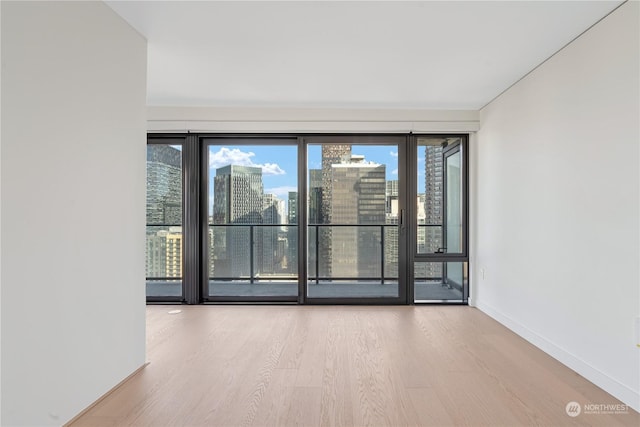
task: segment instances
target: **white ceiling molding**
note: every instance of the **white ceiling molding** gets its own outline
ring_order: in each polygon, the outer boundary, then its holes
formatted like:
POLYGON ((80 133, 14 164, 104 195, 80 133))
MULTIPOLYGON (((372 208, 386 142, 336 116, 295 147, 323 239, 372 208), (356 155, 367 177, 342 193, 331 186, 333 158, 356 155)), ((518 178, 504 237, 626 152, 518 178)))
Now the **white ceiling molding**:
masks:
POLYGON ((479 129, 479 115, 478 111, 458 110, 393 110, 371 109, 320 109, 286 108, 281 109, 196 107, 148 107, 148 131, 153 132, 163 132, 262 133, 328 133, 332 132, 351 133, 395 133, 474 132, 479 129))

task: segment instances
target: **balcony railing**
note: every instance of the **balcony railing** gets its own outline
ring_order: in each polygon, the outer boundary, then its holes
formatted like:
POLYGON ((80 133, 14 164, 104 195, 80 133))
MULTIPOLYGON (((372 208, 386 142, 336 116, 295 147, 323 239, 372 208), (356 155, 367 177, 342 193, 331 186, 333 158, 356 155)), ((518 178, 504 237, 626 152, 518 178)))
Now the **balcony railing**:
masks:
MULTIPOLYGON (((308 224, 308 263, 307 280, 312 283, 321 283, 343 281, 361 281, 387 283, 398 281, 398 224, 308 224)), ((213 265, 209 277, 210 281, 240 282, 291 281, 297 280, 297 240, 298 236, 296 224, 253 224, 234 223, 230 224, 209 224, 210 251, 209 258, 213 265), (273 246, 269 249, 269 238, 272 245, 278 237, 285 241, 284 252, 276 253, 273 246), (264 270, 264 261, 271 265, 282 266, 282 257, 286 257, 285 267, 274 268, 269 271, 264 270), (238 254, 242 254, 245 258, 238 258, 238 254)), ((420 224, 420 228, 431 227, 441 228, 441 225, 428 225, 420 224)))
MULTIPOLYGON (((377 224, 308 224, 308 282, 322 283, 344 281, 361 281, 387 283, 398 281, 398 224, 377 224)), ((209 224, 209 281, 253 283, 260 282, 287 282, 298 281, 297 224, 256 224, 232 223, 228 224, 209 224)), ((438 224, 419 224, 418 244, 420 253, 435 253, 441 248, 442 226, 438 224), (425 241, 420 241, 420 229, 424 229, 425 241), (436 236, 429 236, 428 229, 436 230, 436 236)), ((158 237, 181 234, 181 224, 148 224, 147 235, 158 237)), ((161 275, 148 275, 147 280, 168 281, 180 280, 181 276, 161 275)), ((160 257, 155 261, 176 263, 174 257, 160 257)), ((148 238, 147 251, 154 244, 148 238)), ((432 271, 430 275, 439 276, 438 271, 432 271)), ((151 271, 162 271, 162 267, 156 269, 151 271)), ((147 274, 151 270, 147 265, 147 274)))

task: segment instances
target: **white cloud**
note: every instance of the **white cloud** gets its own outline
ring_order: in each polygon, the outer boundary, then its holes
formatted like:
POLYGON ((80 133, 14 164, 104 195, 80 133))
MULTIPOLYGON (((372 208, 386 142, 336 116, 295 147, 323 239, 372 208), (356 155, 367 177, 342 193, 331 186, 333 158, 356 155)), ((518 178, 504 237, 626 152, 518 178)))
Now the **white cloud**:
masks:
POLYGON ((288 193, 292 191, 297 193, 297 187, 295 186, 279 186, 281 187, 276 187, 268 189, 265 189, 265 194, 273 194, 277 196, 285 199, 288 198, 288 193))
POLYGON ((254 165, 261 167, 264 175, 283 175, 287 173, 282 169, 281 169, 279 165, 274 163, 266 163, 262 165, 254 165))
POLYGON ((268 163, 262 164, 254 163, 252 159, 256 154, 252 152, 245 152, 237 148, 231 149, 222 146, 217 152, 210 152, 209 157, 209 166, 214 169, 230 165, 235 165, 257 167, 262 168, 263 175, 283 175, 287 173, 276 163, 268 163))
POLYGON ((389 154, 393 157, 397 157, 396 158, 398 157, 398 152, 391 151, 389 154))
POLYGON ((397 168, 390 173, 393 175, 398 175, 398 170, 397 168))

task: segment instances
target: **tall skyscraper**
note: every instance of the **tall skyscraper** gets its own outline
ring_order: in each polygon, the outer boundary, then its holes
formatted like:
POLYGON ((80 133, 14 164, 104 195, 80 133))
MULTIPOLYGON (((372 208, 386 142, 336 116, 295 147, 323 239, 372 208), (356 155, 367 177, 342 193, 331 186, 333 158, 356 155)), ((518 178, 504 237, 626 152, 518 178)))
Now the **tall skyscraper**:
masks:
MULTIPOLYGON (((442 232, 443 220, 443 152, 442 145, 425 145, 425 202, 424 206, 425 216, 425 233, 424 253, 433 253, 443 246, 442 232)), ((442 274, 442 268, 440 263, 427 263, 427 270, 426 274, 428 278, 439 278, 442 274)))
POLYGON ((426 224, 425 201, 425 193, 419 193, 417 197, 417 221, 418 225, 417 238, 418 253, 426 253, 426 228, 424 225, 426 224))
POLYGON ((260 223, 262 218, 263 196, 262 168, 257 167, 229 165, 217 169, 214 181, 214 197, 213 216, 214 224, 237 223, 260 223))
POLYGON ((379 277, 381 273, 380 264, 381 227, 366 227, 367 224, 378 225, 385 223, 385 186, 386 166, 365 161, 364 156, 352 155, 349 157, 343 156, 341 163, 331 164, 330 181, 329 221, 333 224, 348 224, 359 225, 355 227, 334 227, 332 235, 329 258, 332 277, 379 277))
POLYGON ((274 274, 282 270, 281 266, 283 259, 283 255, 279 250, 279 240, 281 228, 280 225, 284 220, 282 213, 284 206, 284 201, 271 194, 264 194, 263 199, 262 224, 276 224, 279 226, 270 226, 260 227, 260 230, 255 229, 254 234, 261 234, 262 245, 262 249, 258 254, 261 275, 270 274, 274 274))
POLYGON ((399 193, 398 188, 398 180, 387 180, 386 183, 386 192, 385 190, 386 200, 385 209, 386 213, 397 216, 398 214, 398 197, 399 193))
POLYGON ((180 150, 168 145, 150 145, 147 149, 147 157, 146 166, 147 170, 146 217, 147 224, 160 224, 178 226, 182 224, 182 154, 180 150))
MULTIPOLYGON (((351 145, 346 144, 332 145, 322 145, 321 192, 321 201, 319 217, 319 223, 328 224, 332 222, 337 223, 331 216, 332 208, 332 204, 334 199, 332 194, 333 188, 333 165, 339 164, 343 161, 348 161, 351 155, 351 145)), ((332 277, 332 227, 319 227, 317 231, 318 247, 318 252, 316 255, 318 258, 318 276, 328 277, 332 277)))
POLYGON ((288 210, 287 221, 288 225, 287 232, 287 255, 286 259, 287 271, 291 274, 297 273, 298 269, 298 223, 299 225, 298 216, 298 192, 288 192, 288 210))
POLYGON ((344 161, 349 162, 351 155, 351 145, 322 145, 322 167, 321 171, 322 187, 322 193, 321 216, 324 223, 330 223, 331 208, 333 199, 332 194, 333 179, 332 170, 333 165, 340 164, 344 161))
MULTIPOLYGON (((232 226, 221 226, 227 224, 261 224, 263 213, 263 192, 262 169, 258 167, 230 165, 217 169, 214 184, 213 224, 222 225, 214 228, 214 269, 216 277, 248 277, 251 271, 249 260, 253 249, 251 243, 251 234, 257 247, 256 253, 261 253, 262 240, 258 228, 232 226)), ((258 260, 254 256, 254 271, 258 264, 258 260)))
POLYGON ((442 225, 442 207, 443 186, 442 145, 427 145, 425 149, 425 208, 426 220, 428 224, 442 225))
POLYGON ((146 217, 147 228, 146 237, 146 276, 151 278, 182 277, 182 235, 181 231, 182 217, 182 154, 180 150, 168 145, 148 145, 147 150, 147 157, 146 166, 147 170, 146 217))
POLYGON ((308 209, 309 214, 308 219, 308 224, 319 224, 323 222, 322 215, 322 203, 323 199, 322 195, 323 183, 323 169, 309 169, 309 181, 308 186, 309 190, 308 195, 309 198, 308 209))
POLYGON ((385 223, 394 227, 384 227, 384 246, 385 268, 384 277, 398 278, 398 239, 399 235, 397 226, 399 217, 398 193, 398 180, 391 180, 386 181, 385 204, 385 223))

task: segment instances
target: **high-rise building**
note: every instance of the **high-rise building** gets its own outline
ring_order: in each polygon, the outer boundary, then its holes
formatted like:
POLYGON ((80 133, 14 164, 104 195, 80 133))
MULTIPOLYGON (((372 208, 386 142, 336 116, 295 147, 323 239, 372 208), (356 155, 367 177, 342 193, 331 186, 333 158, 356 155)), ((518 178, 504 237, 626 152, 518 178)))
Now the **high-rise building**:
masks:
POLYGON ((286 254, 287 252, 286 261, 287 271, 292 274, 298 273, 298 226, 299 222, 298 217, 298 192, 289 192, 288 194, 287 237, 286 248, 287 246, 286 254))
POLYGON ((323 222, 322 215, 322 206, 323 196, 322 198, 323 181, 322 177, 323 173, 322 169, 309 169, 309 186, 308 184, 309 191, 308 195, 309 199, 308 206, 308 224, 319 224, 323 222))
POLYGON ((375 278, 381 275, 381 230, 380 225, 385 223, 385 184, 386 166, 365 161, 364 156, 352 155, 349 157, 343 156, 341 163, 331 164, 330 185, 329 221, 333 224, 349 224, 355 227, 333 227, 329 258, 332 277, 364 277, 375 278), (375 226, 365 227, 369 224, 375 226))
POLYGON ((399 195, 398 186, 398 180, 387 180, 386 183, 386 189, 385 193, 386 197, 385 212, 388 214, 395 215, 397 218, 398 212, 398 193, 399 195))
POLYGON ((417 224, 418 222, 417 239, 418 253, 426 253, 426 229, 425 224, 426 224, 425 201, 425 193, 419 193, 417 197, 417 224))
POLYGON ((442 203, 443 189, 443 177, 442 158, 443 154, 441 145, 425 145, 425 208, 426 220, 428 224, 438 225, 442 225, 442 217, 443 207, 442 203))
POLYGON ((169 231, 163 230, 158 231, 154 230, 148 230, 146 236, 146 277, 153 278, 162 278, 167 277, 166 268, 166 258, 167 254, 166 249, 166 236, 169 231))
MULTIPOLYGON (((318 224, 329 224, 336 221, 331 217, 333 198, 332 194, 333 182, 332 169, 333 165, 348 161, 351 155, 351 145, 343 144, 331 145, 327 144, 322 146, 321 192, 320 193, 321 200, 318 224)), ((316 245, 318 249, 316 254, 318 267, 317 275, 323 277, 332 277, 332 227, 318 227, 313 233, 318 240, 316 245)), ((315 271, 315 267, 309 268, 310 272, 315 271)))
POLYGON ((263 207, 262 224, 276 224, 279 226, 261 226, 258 234, 256 229, 254 233, 261 235, 262 249, 257 255, 259 259, 260 271, 261 275, 277 273, 282 270, 283 255, 279 250, 279 240, 281 228, 280 225, 283 221, 282 211, 284 210, 284 201, 272 194, 264 194, 263 199, 263 207))
POLYGON ((166 277, 182 277, 182 265, 183 267, 182 256, 183 236, 180 228, 170 227, 169 231, 166 235, 166 277))
POLYGON ((398 194, 398 180, 390 180, 386 181, 385 204, 385 224, 394 226, 388 227, 384 227, 384 264, 385 268, 384 272, 384 276, 390 278, 398 278, 398 240, 399 234, 397 225, 399 216, 398 194))
POLYGON ((214 179, 214 197, 213 216, 214 224, 237 223, 253 224, 260 223, 262 218, 263 192, 262 169, 258 167, 230 165, 217 169, 214 179))
MULTIPOLYGON (((425 145, 425 201, 424 205, 425 215, 424 235, 425 233, 424 253, 436 253, 443 245, 442 233, 443 221, 443 152, 442 145, 425 145)), ((440 263, 426 263, 428 270, 426 274, 428 278, 439 278, 442 274, 442 268, 440 263)))
MULTIPOLYGON (((214 178, 214 203, 213 207, 214 239, 214 253, 213 262, 216 277, 250 277, 251 269, 249 261, 253 250, 251 236, 257 247, 253 255, 261 253, 262 241, 258 227, 226 225, 224 224, 261 224, 263 215, 263 193, 262 168, 256 167, 229 165, 218 169, 214 178)), ((260 264, 254 255, 254 268, 260 264)))
POLYGON ((180 226, 182 222, 182 154, 180 150, 168 145, 150 145, 147 149, 146 170, 147 168, 146 219, 147 224, 159 224, 169 226, 180 226))
POLYGON ((182 235, 181 231, 182 217, 182 154, 180 150, 168 145, 149 145, 147 149, 147 156, 146 167, 147 171, 146 216, 147 229, 146 236, 146 278, 182 277, 182 235))
POLYGON ((323 223, 330 223, 331 221, 330 216, 332 208, 332 203, 333 199, 332 194, 333 177, 332 167, 337 164, 350 161, 351 153, 351 145, 339 144, 341 145, 322 145, 322 167, 321 171, 322 187, 322 192, 321 215, 323 223))
POLYGON ((183 248, 182 241, 182 231, 181 227, 168 227, 168 229, 147 233, 146 244, 146 276, 152 278, 178 278, 182 277, 182 252, 183 248))

